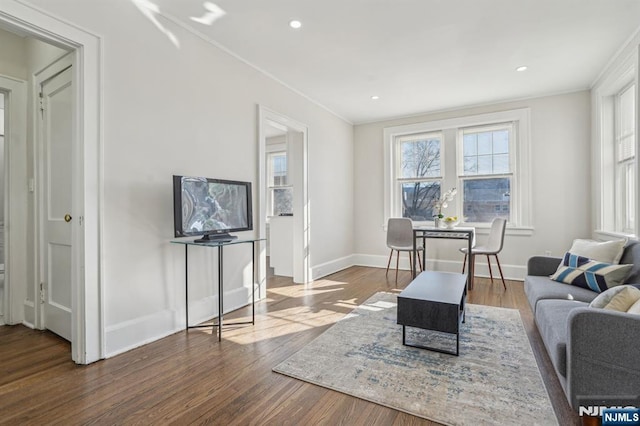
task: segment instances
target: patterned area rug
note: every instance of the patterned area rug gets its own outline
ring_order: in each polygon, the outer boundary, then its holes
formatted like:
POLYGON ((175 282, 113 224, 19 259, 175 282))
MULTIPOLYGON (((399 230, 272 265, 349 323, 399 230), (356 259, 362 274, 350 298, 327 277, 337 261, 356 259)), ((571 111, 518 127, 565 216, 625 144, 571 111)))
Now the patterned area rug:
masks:
MULTIPOLYGON (((457 425, 502 424, 558 425, 557 421, 526 335, 518 310, 467 304, 466 321, 462 326, 459 357, 402 345, 402 327, 396 324, 396 295, 389 293, 377 293, 301 350, 274 368, 276 372, 444 424, 457 425)), ((455 349, 455 336, 407 327, 407 340, 455 349)))

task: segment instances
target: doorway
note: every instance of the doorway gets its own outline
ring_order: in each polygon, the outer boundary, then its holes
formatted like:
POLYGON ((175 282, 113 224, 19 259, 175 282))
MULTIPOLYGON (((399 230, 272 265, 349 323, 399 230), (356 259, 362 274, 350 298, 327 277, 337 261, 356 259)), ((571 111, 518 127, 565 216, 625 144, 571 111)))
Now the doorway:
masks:
POLYGON ((4 131, 5 115, 5 96, 3 92, 0 92, 0 325, 4 325, 5 297, 4 279, 5 271, 5 254, 4 222, 5 212, 5 156, 4 131))
MULTIPOLYGON (((307 126, 260 105, 258 109, 259 123, 259 180, 258 190, 259 198, 259 237, 268 239, 266 244, 277 243, 270 246, 270 262, 275 261, 286 274, 290 273, 294 283, 306 283, 310 280, 309 211, 307 161, 307 126), (278 153, 281 159, 283 152, 286 166, 279 172, 287 177, 278 185, 274 185, 275 181, 273 170, 268 170, 276 165, 278 153), (269 236, 267 232, 268 221, 269 225, 269 236)), ((261 288, 264 283, 263 276, 266 269, 260 268, 261 288)), ((266 258, 260 255, 260 263, 266 263, 266 258)))
MULTIPOLYGON (((45 42, 72 52, 73 62, 79 65, 71 70, 74 84, 70 94, 72 101, 72 124, 71 135, 75 143, 69 156, 71 169, 75 176, 71 185, 71 215, 74 219, 71 235, 72 242, 70 277, 71 286, 70 303, 73 308, 71 331, 71 358, 77 363, 86 364, 104 358, 102 291, 100 284, 100 200, 102 192, 100 152, 101 93, 100 72, 100 38, 13 0, 6 0, 0 13, 0 28, 45 42)), ((13 324, 22 323, 29 325, 24 313, 30 311, 39 312, 41 295, 39 282, 27 278, 28 272, 43 261, 37 249, 38 243, 28 242, 30 248, 14 249, 15 244, 27 244, 27 238, 16 232, 22 225, 27 229, 26 216, 30 210, 28 200, 34 197, 28 193, 40 190, 35 174, 27 174, 28 167, 15 168, 13 160, 6 162, 19 175, 14 180, 12 171, 10 186, 17 185, 10 197, 12 225, 7 230, 8 249, 5 253, 5 299, 9 299, 9 308, 5 312, 5 322, 13 324), (32 291, 32 300, 25 299, 27 290, 32 291)), ((27 158, 26 143, 16 143, 21 136, 26 141, 25 132, 36 125, 13 121, 17 114, 12 114, 6 124, 5 144, 11 140, 10 155, 14 158, 27 158)), ((38 326, 35 316, 32 326, 38 326)), ((26 102, 22 106, 27 111, 26 102)), ((36 80, 33 74, 29 79, 36 80)))

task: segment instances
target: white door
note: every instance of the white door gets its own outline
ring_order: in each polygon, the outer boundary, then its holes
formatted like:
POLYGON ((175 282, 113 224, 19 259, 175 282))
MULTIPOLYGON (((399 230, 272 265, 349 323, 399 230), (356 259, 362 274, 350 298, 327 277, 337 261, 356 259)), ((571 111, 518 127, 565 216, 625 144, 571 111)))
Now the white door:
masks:
POLYGON ((43 326, 71 342, 71 260, 72 256, 71 233, 72 225, 76 219, 71 216, 72 172, 72 102, 71 67, 42 83, 41 89, 42 163, 42 196, 41 201, 42 233, 41 261, 42 281, 41 295, 43 306, 43 326))

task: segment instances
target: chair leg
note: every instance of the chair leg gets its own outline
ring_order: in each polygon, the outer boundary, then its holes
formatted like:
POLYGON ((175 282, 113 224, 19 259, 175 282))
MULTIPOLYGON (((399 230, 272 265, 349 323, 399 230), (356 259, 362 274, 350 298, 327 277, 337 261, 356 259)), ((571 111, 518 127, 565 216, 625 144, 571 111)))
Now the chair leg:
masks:
POLYGON ((420 254, 420 252, 418 249, 416 253, 417 253, 418 263, 421 271, 424 271, 424 268, 420 254))
POLYGON ((475 264, 475 255, 471 254, 470 253, 471 258, 471 262, 470 266, 469 277, 470 282, 469 289, 473 289, 474 284, 475 264))
POLYGON ((388 273, 390 265, 391 259, 392 259, 393 249, 391 249, 390 254, 388 261, 387 268, 386 267, 386 272, 385 276, 388 276, 388 273))
POLYGON ((493 255, 495 256, 498 267, 501 277, 501 278, 503 285, 503 286, 506 291, 506 284, 505 282, 503 273, 501 269, 501 264, 500 266, 499 260, 497 254, 493 255))
POLYGON ((412 264, 413 257, 411 253, 413 252, 409 251, 408 250, 409 261, 409 265, 410 271, 413 266, 413 262, 412 264))
POLYGON ((491 284, 493 284, 493 278, 491 265, 490 260, 490 256, 488 255, 486 255, 487 259, 488 267, 490 275, 491 284))
POLYGON ((395 250, 397 251, 396 266, 395 282, 397 286, 398 273, 399 265, 399 258, 400 252, 399 250, 395 250))
POLYGON ((467 260, 467 255, 465 252, 463 263, 462 274, 464 274, 466 268, 467 260))

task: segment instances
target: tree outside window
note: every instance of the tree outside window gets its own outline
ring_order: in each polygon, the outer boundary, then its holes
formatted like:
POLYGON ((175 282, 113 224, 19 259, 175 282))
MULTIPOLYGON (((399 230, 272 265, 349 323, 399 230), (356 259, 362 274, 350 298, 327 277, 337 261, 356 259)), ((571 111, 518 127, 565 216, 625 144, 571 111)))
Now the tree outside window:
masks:
POLYGON ((441 136, 437 134, 424 134, 398 138, 399 166, 398 170, 401 174, 398 178, 402 200, 402 216, 417 220, 430 220, 433 215, 434 204, 440 198, 441 188, 441 136))

